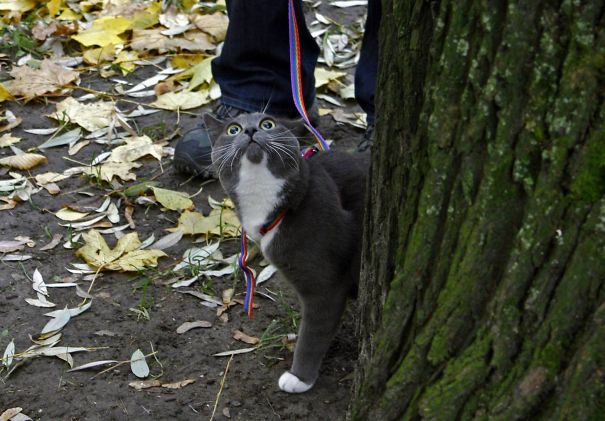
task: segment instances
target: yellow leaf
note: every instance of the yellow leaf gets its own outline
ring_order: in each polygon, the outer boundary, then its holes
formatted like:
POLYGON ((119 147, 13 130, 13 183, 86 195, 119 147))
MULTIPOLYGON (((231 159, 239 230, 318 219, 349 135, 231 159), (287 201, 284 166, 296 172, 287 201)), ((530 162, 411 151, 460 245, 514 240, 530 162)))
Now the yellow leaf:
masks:
POLYGON ((75 71, 66 69, 63 67, 54 63, 48 59, 44 59, 40 66, 40 70, 27 66, 14 67, 9 74, 16 79, 5 82, 5 86, 13 96, 23 96, 29 99, 48 93, 54 92, 66 85, 79 79, 79 74, 75 71))
POLYGON ((192 91, 181 91, 179 92, 170 92, 159 96, 156 101, 150 104, 152 106, 163 109, 172 111, 181 110, 185 110, 199 107, 208 103, 211 101, 209 96, 208 91, 190 92, 192 91))
POLYGON ((68 8, 64 8, 62 12, 56 19, 60 20, 73 21, 78 21, 81 19, 81 15, 68 8))
POLYGON ((95 230, 91 230, 87 233, 84 233, 82 237, 85 241, 85 245, 76 251, 76 255, 85 260, 89 265, 100 269, 128 271, 137 271, 145 267, 156 267, 158 258, 166 255, 163 251, 154 249, 148 250, 139 250, 141 243, 136 232, 127 234, 119 239, 114 249, 110 249, 101 234, 95 230))
POLYGON ((132 16, 132 29, 143 29, 148 28, 153 26, 159 22, 159 14, 161 10, 161 2, 153 2, 143 11, 136 13, 132 16))
POLYGON ((0 0, 0 10, 12 11, 17 12, 24 12, 28 11, 32 9, 36 6, 36 1, 32 0, 0 0))
POLYGON ((192 90, 201 85, 205 83, 209 84, 212 80, 211 62, 214 58, 214 56, 210 56, 199 63, 195 65, 189 69, 175 76, 175 80, 182 80, 191 77, 191 80, 188 87, 189 90, 192 90))
POLYGON ((0 159, 0 165, 9 166, 7 167, 23 170, 28 170, 35 167, 39 165, 47 162, 47 158, 43 155, 28 153, 24 153, 24 154, 7 157, 0 159))
POLYGON ((106 16, 95 20, 90 28, 79 33, 71 37, 85 46, 97 45, 102 47, 111 44, 119 44, 124 42, 122 40, 118 35, 131 28, 131 21, 123 17, 117 16, 106 16))
POLYGON ((178 68, 185 69, 189 69, 204 60, 207 56, 204 54, 177 54, 171 58, 171 63, 173 67, 178 68))
POLYGON ((61 6, 62 0, 51 0, 47 2, 47 6, 50 16, 54 17, 59 11, 61 6))
POLYGON ((228 237, 236 237, 239 232, 239 228, 240 224, 234 211, 230 209, 213 209, 207 217, 200 213, 185 211, 179 218, 177 227, 169 229, 169 231, 181 230, 184 234, 195 235, 203 234, 206 235, 212 235, 228 237))
POLYGON ((83 57, 84 61, 88 64, 97 65, 101 63, 113 61, 115 58, 115 47, 112 43, 108 45, 103 47, 95 48, 87 50, 83 53, 83 57))
POLYGON ((162 156, 162 148, 160 145, 154 144, 152 140, 147 136, 141 136, 139 137, 134 137, 125 139, 126 143, 113 149, 109 158, 108 159, 109 162, 114 162, 118 163, 131 162, 141 158, 147 155, 150 155, 160 161, 162 156))
POLYGON ((318 66, 315 70, 315 87, 318 88, 325 85, 334 80, 336 80, 346 75, 346 72, 332 71, 318 66))
POLYGON ((134 168, 139 168, 141 164, 130 162, 108 162, 91 167, 85 167, 82 172, 87 175, 92 176, 110 183, 113 177, 118 177, 124 181, 132 181, 136 180, 136 175, 130 171, 134 168))
POLYGON ((164 189, 156 187, 152 187, 156 200, 164 207, 171 210, 186 210, 194 208, 194 204, 186 193, 164 189))
POLYGON ((11 133, 5 133, 4 135, 0 136, 0 148, 7 147, 20 141, 22 139, 14 136, 13 137, 11 133))
POLYGON ((79 102, 71 97, 69 97, 57 104, 57 111, 49 116, 58 120, 64 120, 65 117, 68 117, 70 121, 79 125, 85 129, 91 132, 99 129, 109 127, 114 113, 115 105, 111 102, 104 102, 100 101, 95 103, 85 104, 79 102))
POLYGON ((122 50, 118 55, 118 57, 112 62, 115 64, 119 64, 122 71, 125 75, 135 70, 136 66, 134 62, 139 59, 137 52, 133 51, 122 50))
POLYGON ((58 211, 55 214, 58 218, 64 221, 70 221, 68 222, 77 221, 89 215, 89 213, 78 212, 67 208, 63 208, 58 211))
POLYGON ((1 82, 0 85, 0 102, 4 102, 3 101, 12 99, 13 97, 9 91, 7 89, 1 82))

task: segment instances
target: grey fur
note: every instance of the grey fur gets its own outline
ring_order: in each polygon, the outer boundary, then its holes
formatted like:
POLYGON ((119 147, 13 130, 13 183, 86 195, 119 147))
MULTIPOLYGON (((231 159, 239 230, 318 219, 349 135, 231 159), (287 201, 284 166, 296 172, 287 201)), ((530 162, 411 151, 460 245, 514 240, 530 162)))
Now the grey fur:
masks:
POLYGON ((305 383, 314 383, 318 375, 321 362, 335 334, 348 297, 355 296, 359 277, 363 208, 369 154, 351 155, 335 151, 319 152, 308 160, 300 157, 298 140, 292 134, 292 126, 301 123, 278 120, 275 128, 267 131, 259 129, 259 124, 268 116, 256 113, 241 115, 227 122, 221 122, 209 116, 204 117, 213 145, 213 162, 223 187, 238 209, 240 204, 235 189, 239 179, 239 162, 244 153, 252 161, 265 154, 268 158, 268 168, 275 177, 286 181, 279 197, 279 202, 268 222, 283 209, 287 209, 286 215, 265 253, 265 257, 276 266, 283 275, 295 287, 302 305, 302 319, 292 366, 290 371, 305 383), (226 135, 226 129, 235 122, 243 129, 237 136, 226 135), (250 142, 249 133, 253 133, 255 144, 250 142), (272 147, 271 142, 280 144, 272 147))

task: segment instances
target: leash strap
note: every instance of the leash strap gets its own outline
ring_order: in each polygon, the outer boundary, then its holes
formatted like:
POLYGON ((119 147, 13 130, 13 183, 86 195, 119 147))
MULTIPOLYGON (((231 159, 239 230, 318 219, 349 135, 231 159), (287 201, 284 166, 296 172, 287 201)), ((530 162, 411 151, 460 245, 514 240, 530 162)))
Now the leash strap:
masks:
POLYGON ((303 119, 308 129, 315 137, 320 149, 326 151, 330 149, 329 146, 318 130, 314 128, 310 121, 306 106, 305 107, 302 85, 302 75, 300 39, 294 4, 294 0, 288 0, 289 36, 290 68, 291 88, 294 103, 299 113, 303 119))
MULTIPOLYGON (((309 148, 303 152, 302 156, 306 159, 310 158, 317 150, 328 151, 330 147, 318 130, 311 124, 306 106, 305 105, 302 86, 302 67, 299 29, 294 6, 294 0, 288 0, 289 40, 290 66, 290 72, 291 86, 293 101, 306 126, 315 138, 318 145, 317 149, 313 148, 309 148)), ((256 284, 256 280, 253 271, 247 264, 247 239, 245 231, 242 226, 242 231, 240 241, 240 255, 238 260, 239 266, 244 274, 246 283, 246 293, 244 301, 244 309, 248 315, 248 319, 251 320, 253 312, 253 300, 256 284)), ((286 212, 280 214, 270 227, 264 228, 265 232, 260 231, 263 235, 279 224, 286 212)))
POLYGON ((240 268, 244 274, 246 283, 246 293, 244 301, 244 309, 248 315, 248 319, 251 320, 253 313, 253 302, 254 292, 256 285, 256 280, 253 271, 247 264, 247 257, 248 253, 247 244, 247 238, 245 230, 242 228, 240 243, 240 255, 238 261, 240 268))

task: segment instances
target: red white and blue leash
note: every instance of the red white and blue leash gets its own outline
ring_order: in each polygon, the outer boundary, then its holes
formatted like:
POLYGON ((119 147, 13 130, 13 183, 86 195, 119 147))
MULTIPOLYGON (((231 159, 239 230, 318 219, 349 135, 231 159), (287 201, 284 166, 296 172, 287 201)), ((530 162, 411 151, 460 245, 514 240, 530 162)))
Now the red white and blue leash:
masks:
MULTIPOLYGON (((325 151, 330 149, 328 144, 318 130, 311 124, 303 96, 301 54, 299 28, 294 7, 294 0, 288 0, 289 41, 290 63, 290 73, 293 101, 306 126, 316 139, 318 149, 325 151)), ((251 268, 247 265, 248 251, 246 233, 242 226, 242 231, 240 241, 240 255, 238 260, 239 266, 244 275, 246 283, 246 293, 244 301, 244 309, 248 315, 248 319, 252 319, 253 309, 253 300, 256 283, 255 275, 251 268)), ((282 220, 285 213, 281 212, 275 220, 266 227, 262 227, 261 234, 263 235, 279 225, 282 220)), ((303 157, 308 159, 313 153, 313 149, 309 149, 303 153, 303 157)))

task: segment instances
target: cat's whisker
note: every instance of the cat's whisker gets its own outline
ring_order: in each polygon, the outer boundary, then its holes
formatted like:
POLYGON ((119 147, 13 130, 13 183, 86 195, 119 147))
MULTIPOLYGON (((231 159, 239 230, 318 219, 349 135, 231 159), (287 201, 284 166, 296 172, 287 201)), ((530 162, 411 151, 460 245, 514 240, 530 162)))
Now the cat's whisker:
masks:
POLYGON ((274 150, 275 150, 278 155, 283 163, 282 152, 292 163, 291 168, 298 170, 299 168, 299 163, 296 158, 296 154, 292 150, 285 148, 283 144, 269 142, 268 145, 274 150))

